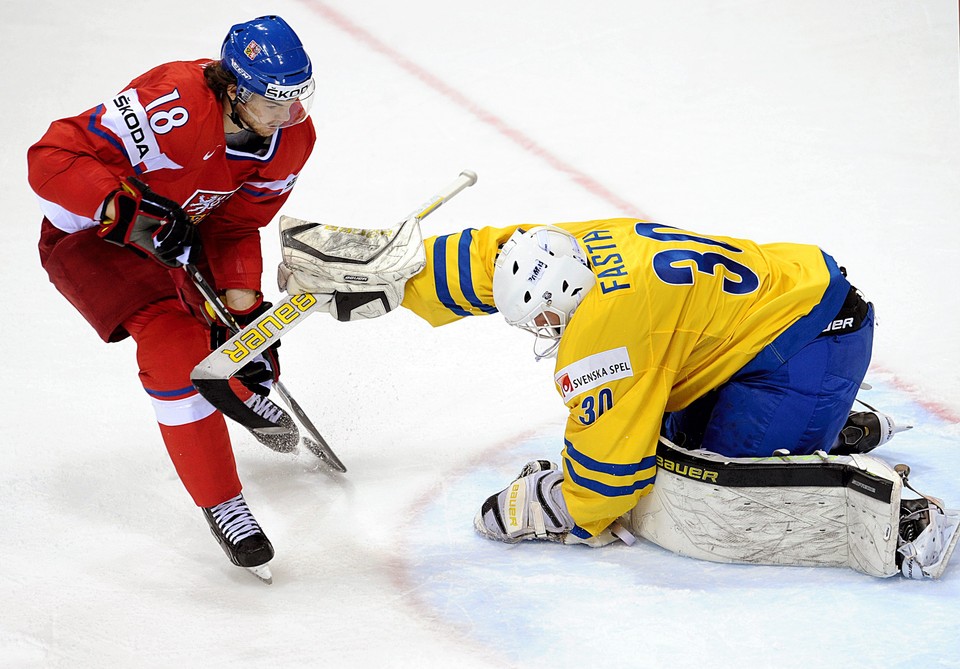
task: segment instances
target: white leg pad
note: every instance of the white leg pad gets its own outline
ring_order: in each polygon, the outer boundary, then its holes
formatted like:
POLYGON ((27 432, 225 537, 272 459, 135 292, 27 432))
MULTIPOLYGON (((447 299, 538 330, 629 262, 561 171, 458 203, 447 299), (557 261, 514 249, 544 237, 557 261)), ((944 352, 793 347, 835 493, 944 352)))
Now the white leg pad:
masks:
POLYGON ((716 562, 811 566, 846 566, 873 576, 888 577, 899 573, 896 560, 902 481, 890 465, 872 456, 831 456, 824 454, 762 458, 729 458, 704 451, 686 451, 661 438, 657 453, 658 471, 654 488, 623 521, 636 534, 678 554, 716 562))

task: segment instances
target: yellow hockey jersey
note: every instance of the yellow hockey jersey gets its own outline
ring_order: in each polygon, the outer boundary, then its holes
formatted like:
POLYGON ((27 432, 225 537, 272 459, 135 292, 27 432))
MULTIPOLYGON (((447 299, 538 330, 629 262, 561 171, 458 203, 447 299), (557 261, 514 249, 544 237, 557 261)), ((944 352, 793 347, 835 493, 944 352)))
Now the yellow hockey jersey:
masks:
MULTIPOLYGON (((760 245, 748 240, 704 235, 640 220, 626 218, 557 224, 580 239, 597 280, 567 325, 557 353, 555 386, 569 410, 562 456, 565 474, 563 494, 580 536, 596 535, 638 502, 655 481, 655 454, 663 413, 680 410, 729 379, 769 343, 820 303, 832 276, 822 251, 815 246, 785 243, 760 245)), ((427 263, 423 271, 407 282, 403 305, 437 327, 469 315, 496 313, 492 290, 494 261, 500 247, 519 226, 472 229, 425 240, 427 263)))

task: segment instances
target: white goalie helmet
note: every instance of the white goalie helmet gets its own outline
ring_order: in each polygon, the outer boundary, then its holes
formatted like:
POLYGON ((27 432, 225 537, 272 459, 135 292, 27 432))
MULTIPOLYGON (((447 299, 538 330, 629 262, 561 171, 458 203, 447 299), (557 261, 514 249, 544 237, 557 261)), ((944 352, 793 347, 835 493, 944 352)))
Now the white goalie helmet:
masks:
POLYGON ((597 280, 589 267, 586 254, 575 237, 562 229, 551 226, 538 226, 527 231, 517 230, 504 245, 496 260, 493 281, 493 293, 496 306, 509 324, 533 333, 537 339, 534 345, 534 353, 538 359, 555 355, 561 337, 574 312, 597 280))

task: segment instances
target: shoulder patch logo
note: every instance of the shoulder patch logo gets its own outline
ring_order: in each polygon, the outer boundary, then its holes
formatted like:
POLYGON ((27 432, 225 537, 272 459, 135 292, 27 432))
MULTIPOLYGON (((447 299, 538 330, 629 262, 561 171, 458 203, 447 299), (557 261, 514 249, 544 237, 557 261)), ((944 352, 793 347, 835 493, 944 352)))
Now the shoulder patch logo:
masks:
POLYGON ((555 381, 565 403, 574 397, 600 386, 613 381, 633 376, 633 372, 626 346, 589 355, 557 371, 555 375, 555 381))

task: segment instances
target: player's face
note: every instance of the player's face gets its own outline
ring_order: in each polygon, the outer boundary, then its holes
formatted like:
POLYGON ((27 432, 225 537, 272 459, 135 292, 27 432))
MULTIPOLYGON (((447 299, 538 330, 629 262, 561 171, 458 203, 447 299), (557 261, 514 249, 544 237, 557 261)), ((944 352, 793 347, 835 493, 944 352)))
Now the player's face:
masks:
POLYGON ((249 101, 237 104, 236 108, 240 117, 247 126, 257 134, 263 137, 270 137, 278 130, 301 122, 307 117, 307 110, 299 99, 291 101, 272 101, 258 95, 252 95, 249 101))
POLYGON ((298 124, 307 118, 314 99, 315 84, 312 79, 305 83, 294 87, 275 86, 266 88, 271 97, 251 93, 245 96, 245 102, 236 97, 237 89, 233 85, 228 91, 233 105, 243 124, 262 137, 270 137, 279 129, 298 124))

